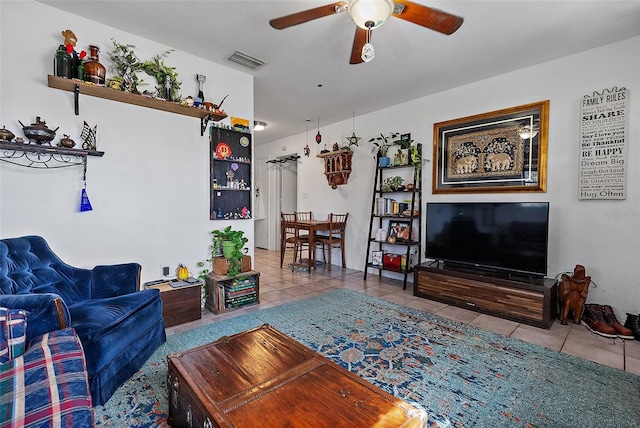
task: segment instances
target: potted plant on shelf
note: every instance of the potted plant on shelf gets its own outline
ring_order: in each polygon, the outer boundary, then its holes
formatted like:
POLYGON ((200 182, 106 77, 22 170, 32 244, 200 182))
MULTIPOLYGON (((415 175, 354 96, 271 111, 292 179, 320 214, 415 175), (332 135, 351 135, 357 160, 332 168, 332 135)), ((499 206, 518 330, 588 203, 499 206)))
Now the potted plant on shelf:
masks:
POLYGON ((381 133, 380 132, 380 136, 372 138, 368 141, 373 143, 372 153, 379 159, 379 167, 388 167, 391 159, 387 156, 389 148, 394 145, 399 133, 391 133, 387 136, 381 133))
POLYGON ((410 155, 412 150, 412 144, 414 140, 409 137, 410 134, 404 134, 409 138, 405 139, 401 138, 394 141, 393 140, 393 144, 399 148, 395 156, 394 165, 398 166, 405 165, 410 161, 410 155))
POLYGON ((403 178, 399 176, 392 176, 394 177, 389 177, 385 179, 382 186, 382 190, 385 191, 393 191, 402 190, 404 186, 403 185, 403 178))

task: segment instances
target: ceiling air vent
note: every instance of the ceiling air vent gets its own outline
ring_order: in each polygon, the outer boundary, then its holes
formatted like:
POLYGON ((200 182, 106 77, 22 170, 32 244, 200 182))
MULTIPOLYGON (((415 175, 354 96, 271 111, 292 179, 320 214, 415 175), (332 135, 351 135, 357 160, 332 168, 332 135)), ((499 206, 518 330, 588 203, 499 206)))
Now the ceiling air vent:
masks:
POLYGON ((241 51, 236 50, 231 56, 227 58, 230 61, 238 64, 253 70, 257 69, 266 64, 268 62, 258 58, 241 51))

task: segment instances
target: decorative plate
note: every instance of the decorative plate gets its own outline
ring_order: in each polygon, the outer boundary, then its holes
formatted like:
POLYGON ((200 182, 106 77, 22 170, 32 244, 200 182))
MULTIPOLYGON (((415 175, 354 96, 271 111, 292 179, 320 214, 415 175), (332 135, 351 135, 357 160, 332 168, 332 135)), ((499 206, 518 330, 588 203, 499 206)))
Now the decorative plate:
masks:
POLYGON ((222 142, 220 142, 216 147, 216 154, 217 154, 219 158, 225 159, 231 157, 232 153, 231 147, 226 143, 222 142))
POLYGON ((242 136, 239 141, 241 146, 244 147, 248 147, 250 143, 249 139, 245 136, 242 136))
POLYGON ((234 161, 231 165, 231 169, 234 171, 237 171, 239 167, 237 163, 235 162, 234 161))

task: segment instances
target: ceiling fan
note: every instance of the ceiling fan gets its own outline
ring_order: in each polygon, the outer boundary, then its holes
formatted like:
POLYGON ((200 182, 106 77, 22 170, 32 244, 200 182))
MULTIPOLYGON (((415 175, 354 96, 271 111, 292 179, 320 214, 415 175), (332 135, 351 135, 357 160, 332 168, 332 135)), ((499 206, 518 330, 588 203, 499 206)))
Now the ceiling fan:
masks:
POLYGON ((394 16, 427 28, 449 35, 456 31, 463 23, 463 18, 458 17, 436 9, 427 7, 408 0, 350 0, 338 2, 277 18, 270 20, 270 25, 276 29, 283 29, 337 13, 347 12, 357 26, 351 54, 350 64, 357 64, 370 61, 375 55, 374 49, 370 42, 371 32, 382 25, 389 17, 394 16))

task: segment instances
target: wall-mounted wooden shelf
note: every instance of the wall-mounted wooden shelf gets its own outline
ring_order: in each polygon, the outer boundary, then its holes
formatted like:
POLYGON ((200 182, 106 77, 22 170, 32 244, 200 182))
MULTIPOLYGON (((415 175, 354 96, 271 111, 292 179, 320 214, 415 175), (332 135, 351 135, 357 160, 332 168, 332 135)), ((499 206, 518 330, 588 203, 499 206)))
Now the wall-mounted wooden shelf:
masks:
MULTIPOLYGON (((202 124, 205 129, 207 120, 219 121, 227 117, 227 115, 214 112, 193 107, 184 106, 176 103, 152 98, 96 85, 92 85, 76 79, 70 79, 48 75, 48 86, 54 88, 67 91, 125 103, 168 112, 182 115, 200 118, 202 124)), ((78 107, 76 103, 76 114, 78 114, 78 107)))
POLYGON ((353 151, 346 149, 341 149, 341 150, 318 154, 315 156, 324 160, 324 173, 331 188, 336 189, 338 185, 343 185, 347 184, 352 168, 352 161, 353 151))

